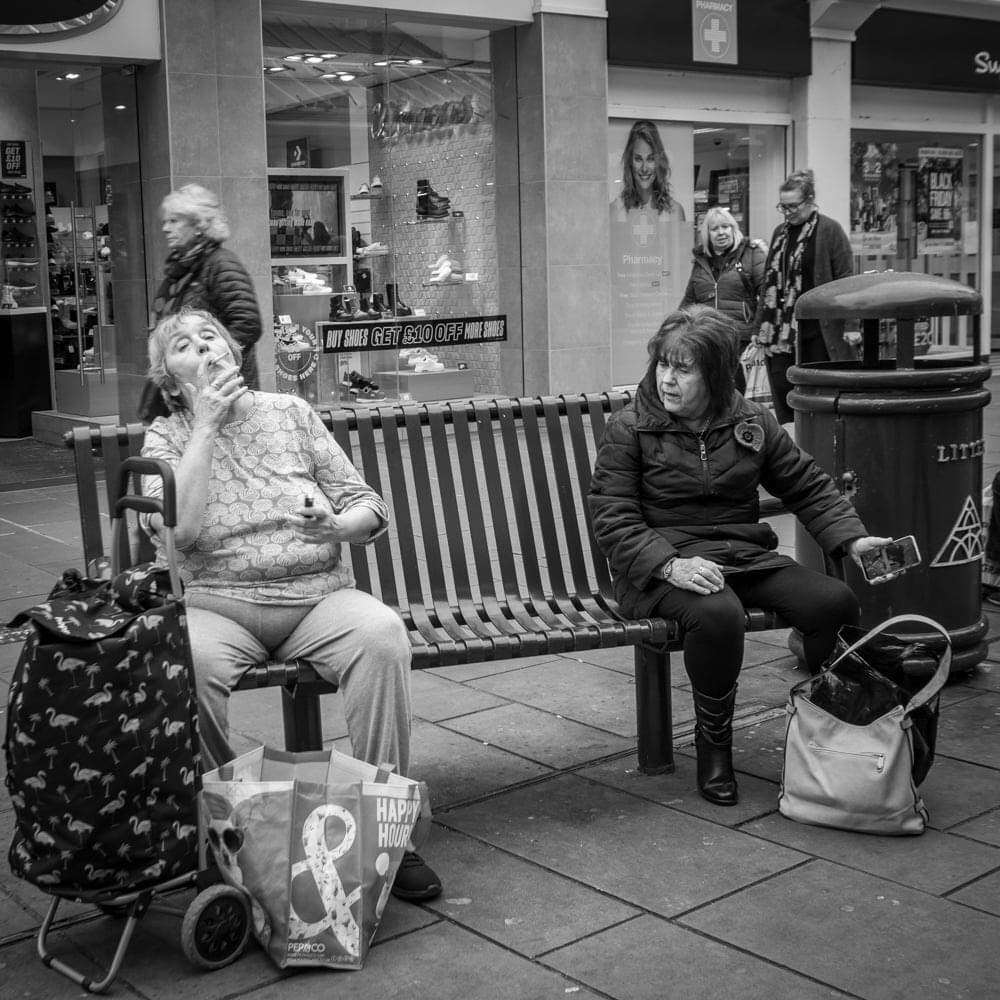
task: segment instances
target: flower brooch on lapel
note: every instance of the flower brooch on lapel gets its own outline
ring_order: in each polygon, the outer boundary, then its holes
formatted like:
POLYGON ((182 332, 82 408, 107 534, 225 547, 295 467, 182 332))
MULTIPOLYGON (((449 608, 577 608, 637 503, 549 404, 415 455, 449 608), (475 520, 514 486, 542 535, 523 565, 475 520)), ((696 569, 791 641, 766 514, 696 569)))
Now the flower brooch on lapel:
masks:
POLYGON ((765 438, 764 430, 759 424, 743 421, 736 425, 734 432, 735 438, 738 443, 756 453, 760 451, 763 446, 765 438))

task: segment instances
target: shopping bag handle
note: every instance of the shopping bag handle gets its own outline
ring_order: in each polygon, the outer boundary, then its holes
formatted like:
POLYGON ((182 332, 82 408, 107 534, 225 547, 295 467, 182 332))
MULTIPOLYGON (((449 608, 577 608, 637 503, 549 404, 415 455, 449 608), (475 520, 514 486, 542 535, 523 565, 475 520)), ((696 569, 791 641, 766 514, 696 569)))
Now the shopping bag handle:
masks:
MULTIPOLYGON (((904 622, 917 622, 928 626, 942 635, 946 643, 945 649, 939 660, 937 668, 934 674, 921 689, 914 694, 904 708, 904 715, 908 716, 932 699, 943 687, 949 676, 952 657, 951 636, 939 623, 928 617, 917 614, 903 614, 889 618, 873 628, 852 644, 821 672, 830 673, 845 659, 876 636, 904 622)), ((811 678, 801 684, 807 684, 816 678, 811 678)))

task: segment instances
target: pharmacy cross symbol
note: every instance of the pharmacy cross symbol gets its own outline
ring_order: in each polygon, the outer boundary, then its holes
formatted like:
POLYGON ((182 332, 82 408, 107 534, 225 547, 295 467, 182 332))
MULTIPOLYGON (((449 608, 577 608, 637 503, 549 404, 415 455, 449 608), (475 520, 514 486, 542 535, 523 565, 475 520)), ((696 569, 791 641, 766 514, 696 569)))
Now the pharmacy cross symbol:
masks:
POLYGON ((649 238, 656 231, 655 227, 649 219, 646 211, 643 211, 638 214, 638 220, 633 224, 632 229, 633 234, 638 240, 641 246, 647 246, 649 238))
POLYGON ((723 53, 723 47, 728 45, 728 30, 723 26, 721 21, 718 18, 714 17, 707 20, 707 27, 703 27, 703 38, 706 46, 714 56, 723 53))

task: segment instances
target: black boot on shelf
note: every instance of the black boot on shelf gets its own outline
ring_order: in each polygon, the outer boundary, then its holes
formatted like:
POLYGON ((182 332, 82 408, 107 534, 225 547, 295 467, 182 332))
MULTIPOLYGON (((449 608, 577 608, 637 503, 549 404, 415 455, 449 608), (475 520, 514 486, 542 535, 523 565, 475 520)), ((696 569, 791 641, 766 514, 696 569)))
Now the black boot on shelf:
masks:
POLYGON ((732 806, 738 802, 738 788, 733 770, 732 751, 732 723, 737 689, 735 684, 731 691, 721 698, 712 698, 692 688, 696 718, 695 741, 697 760, 697 782, 699 791, 703 798, 717 805, 732 806))
POLYGON ((368 318, 380 318, 381 316, 380 311, 373 307, 372 300, 366 295, 361 295, 360 300, 360 307, 362 311, 366 313, 368 318))
POLYGON ((380 293, 372 293, 371 307, 378 312, 380 318, 391 318, 393 314, 392 311, 385 301, 380 293))
POLYGON ((388 307, 392 314, 398 317, 409 316, 413 314, 412 308, 405 304, 398 295, 397 286, 395 283, 386 283, 386 302, 388 307))
POLYGON ((446 218, 450 212, 450 199, 439 195, 430 185, 428 180, 422 179, 417 181, 416 213, 419 217, 432 218, 446 218))

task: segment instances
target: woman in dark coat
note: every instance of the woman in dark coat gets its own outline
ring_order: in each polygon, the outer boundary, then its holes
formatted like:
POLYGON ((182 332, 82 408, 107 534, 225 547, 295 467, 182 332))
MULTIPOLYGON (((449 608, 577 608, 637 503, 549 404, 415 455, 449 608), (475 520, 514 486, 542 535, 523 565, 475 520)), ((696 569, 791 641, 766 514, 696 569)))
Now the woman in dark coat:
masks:
POLYGON ((632 403, 611 418, 598 452, 588 499, 595 535, 610 564, 617 599, 627 616, 659 616, 679 621, 684 633, 684 663, 693 688, 699 793, 720 806, 736 804, 737 789, 732 767, 732 720, 744 643, 744 606, 771 608, 801 632, 808 669, 818 671, 833 649, 841 625, 859 622, 860 608, 853 591, 842 580, 805 568, 777 550, 778 539, 769 523, 759 521, 759 486, 782 500, 830 557, 849 556, 860 565, 860 554, 892 540, 870 537, 853 508, 822 469, 792 441, 765 406, 745 400, 734 388, 736 349, 731 321, 713 308, 696 306, 669 315, 649 344, 649 366, 632 403))
MULTIPOLYGON (((165 265, 165 276, 154 301, 150 329, 165 317, 177 314, 183 306, 208 311, 220 321, 242 350, 241 374, 248 390, 260 387, 254 346, 262 334, 262 320, 252 278, 236 255, 222 244, 231 236, 229 226, 217 197, 201 185, 188 184, 169 193, 161 203, 162 228, 170 250, 165 265)), ((147 422, 168 412, 156 387, 147 382, 139 407, 140 418, 147 422)))
MULTIPOLYGON (((738 337, 738 355, 749 344, 759 295, 762 287, 767 247, 760 241, 746 238, 729 209, 714 207, 708 209, 700 226, 701 240, 695 249, 691 275, 680 308, 698 304, 713 306, 733 320, 738 337)), ((737 364, 736 385, 742 393, 745 388, 745 377, 741 366, 737 364)))
POLYGON ((818 213, 814 177, 812 170, 801 170, 790 174, 780 188, 778 207, 786 220, 774 230, 766 262, 763 291, 759 299, 754 325, 755 337, 768 349, 768 369, 776 415, 780 423, 792 422, 794 415, 786 400, 790 387, 786 370, 796 362, 796 352, 799 362, 847 361, 856 357, 856 346, 862 338, 859 331, 847 331, 843 320, 795 320, 794 303, 800 295, 811 289, 853 273, 853 257, 848 236, 837 221, 818 213))

